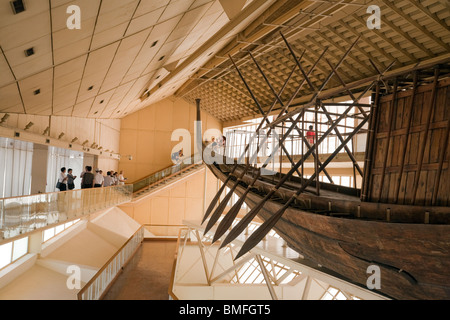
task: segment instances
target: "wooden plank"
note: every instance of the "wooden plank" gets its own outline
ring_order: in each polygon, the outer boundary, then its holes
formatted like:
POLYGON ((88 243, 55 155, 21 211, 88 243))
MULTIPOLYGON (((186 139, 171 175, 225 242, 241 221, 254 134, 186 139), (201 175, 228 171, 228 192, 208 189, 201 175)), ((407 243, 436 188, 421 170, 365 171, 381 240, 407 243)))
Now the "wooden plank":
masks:
MULTIPOLYGON (((429 126, 431 123, 433 113, 435 108, 436 102, 436 95, 438 87, 439 70, 437 67, 434 71, 434 82, 432 91, 430 93, 430 99, 424 98, 424 102, 427 102, 428 109, 427 112, 423 112, 423 114, 426 114, 426 118, 422 117, 424 120, 427 126, 425 130, 419 152, 419 162, 418 175, 416 175, 416 179, 414 183, 414 190, 412 196, 411 204, 415 205, 417 194, 417 192, 421 192, 422 190, 419 191, 423 185, 419 186, 421 177, 421 173, 427 142, 429 134, 429 126)), ((427 93, 425 93, 426 98, 427 93)))

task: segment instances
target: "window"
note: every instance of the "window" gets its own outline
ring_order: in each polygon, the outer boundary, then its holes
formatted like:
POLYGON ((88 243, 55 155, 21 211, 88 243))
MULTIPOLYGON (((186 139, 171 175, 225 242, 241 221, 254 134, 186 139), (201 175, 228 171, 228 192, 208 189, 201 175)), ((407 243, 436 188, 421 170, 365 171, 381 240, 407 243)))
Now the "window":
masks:
POLYGON ((75 224, 81 220, 79 219, 73 221, 48 229, 46 229, 43 233, 42 243, 46 242, 62 232, 75 224))
POLYGON ((0 198, 16 197, 30 194, 31 188, 31 176, 33 152, 33 144, 31 143, 0 137, 0 198))
POLYGON ((73 169, 73 175, 78 177, 74 181, 76 190, 81 188, 80 184, 81 180, 80 175, 83 170, 83 162, 84 154, 82 153, 71 150, 54 147, 49 147, 48 155, 47 168, 47 187, 46 192, 53 192, 57 191, 56 187, 56 183, 59 177, 61 167, 66 167, 67 171, 69 168, 73 169))
POLYGON ((0 246, 0 269, 4 268, 22 257, 28 253, 28 237, 26 237, 21 239, 1 245, 0 246))
POLYGON ((355 296, 349 294, 345 294, 340 290, 330 286, 323 296, 322 296, 321 300, 361 300, 361 299, 355 296))

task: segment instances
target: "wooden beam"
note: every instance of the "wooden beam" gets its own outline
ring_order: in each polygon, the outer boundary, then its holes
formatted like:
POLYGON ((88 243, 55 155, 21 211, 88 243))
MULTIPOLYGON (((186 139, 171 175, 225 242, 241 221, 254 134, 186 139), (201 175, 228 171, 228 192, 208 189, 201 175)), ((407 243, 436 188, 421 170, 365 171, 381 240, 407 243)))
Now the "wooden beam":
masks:
POLYGON ((394 117, 396 111, 398 107, 398 98, 397 100, 398 92, 398 79, 395 80, 394 88, 393 97, 389 113, 388 121, 389 119, 388 133, 386 147, 384 151, 384 157, 382 171, 381 176, 381 180, 379 189, 379 193, 377 201, 381 203, 382 194, 385 178, 387 163, 389 152, 391 142, 391 138, 394 122, 396 117, 394 117))
MULTIPOLYGON (((344 60, 343 65, 352 71, 359 76, 363 78, 367 76, 368 75, 366 75, 360 71, 355 67, 345 61, 344 60)), ((322 49, 326 47, 325 46, 311 36, 307 36, 306 38, 311 42, 316 45, 320 48, 322 49)), ((330 50, 329 51, 330 56, 331 56, 338 61, 339 61, 339 57, 330 50)))
POLYGON ((430 126, 432 121, 432 115, 434 111, 436 105, 438 85, 439 69, 435 67, 435 73, 433 87, 431 95, 430 109, 427 116, 426 123, 426 127, 424 131, 424 137, 418 155, 419 159, 418 168, 415 178, 413 188, 413 193, 412 197, 411 204, 414 205, 416 201, 417 194, 420 177, 423 165, 424 156, 425 148, 427 144, 430 126))
MULTIPOLYGON (((372 32, 396 49, 397 49, 397 51, 406 56, 413 62, 418 62, 418 59, 414 56, 406 51, 397 43, 385 35, 380 31, 376 29, 372 29, 374 30, 367 30, 372 32)), ((351 15, 351 17, 352 17, 357 21, 365 28, 367 28, 366 22, 360 17, 355 14, 351 15)))
POLYGON ((415 46, 428 55, 428 57, 432 57, 435 55, 431 50, 427 48, 401 29, 401 28, 397 26, 386 18, 384 20, 383 18, 383 23, 387 24, 392 30, 400 35, 405 39, 415 46))
MULTIPOLYGON (((351 28, 347 23, 345 23, 341 20, 339 20, 340 25, 344 27, 347 31, 349 31, 355 35, 356 36, 361 36, 361 40, 378 52, 379 54, 383 56, 389 61, 396 61, 398 62, 396 58, 394 57, 389 53, 382 49, 367 38, 366 38, 363 33, 362 36, 355 28, 351 28)), ((380 63, 381 66, 382 64, 385 68, 387 66, 386 65, 380 63)))
MULTIPOLYGON (((420 10, 424 13, 436 23, 440 25, 441 27, 447 31, 450 31, 450 27, 446 24, 444 20, 440 19, 435 13, 431 13, 426 7, 421 4, 419 0, 413 0, 409 2, 411 3, 411 4, 420 10)), ((450 11, 450 5, 448 1, 449 0, 443 0, 447 3, 447 7, 450 11)))
MULTIPOLYGON (((355 49, 363 55, 366 56, 369 61, 372 61, 376 63, 381 66, 383 66, 383 64, 375 57, 365 50, 361 49, 359 45, 357 45, 359 44, 355 45, 355 49)), ((338 37, 346 42, 350 45, 352 44, 352 41, 345 37, 339 32, 334 28, 333 28, 328 25, 327 27, 326 25, 327 30, 328 30, 338 37)))
POLYGON ((385 5, 395 12, 401 17, 405 19, 410 23, 413 25, 428 37, 447 50, 448 53, 450 50, 450 45, 447 44, 443 42, 440 38, 436 36, 421 25, 415 20, 411 18, 408 14, 405 13, 400 9, 395 6, 392 1, 386 0, 382 0, 385 5))
MULTIPOLYGON (((343 53, 345 53, 345 49, 343 48, 332 39, 323 33, 321 32, 315 32, 329 43, 336 47, 337 49, 343 53)), ((373 71, 368 65, 361 62, 361 59, 355 57, 353 53, 349 53, 348 56, 352 59, 358 64, 365 69, 370 73, 373 73, 374 69, 373 71)), ((365 74, 361 72, 361 73, 363 77, 366 76, 365 74)), ((359 71, 360 69, 358 68, 357 70, 359 71)), ((352 44, 350 41, 350 45, 352 44)), ((355 48, 356 50, 356 46, 355 44, 355 48)))
POLYGON ((414 74, 414 81, 411 99, 408 107, 410 111, 407 122, 407 127, 405 137, 405 144, 403 147, 403 151, 400 155, 401 159, 400 168, 400 172, 397 180, 397 184, 396 188, 395 193, 394 203, 398 203, 399 192, 404 171, 404 167, 405 163, 408 144, 410 140, 410 133, 412 124, 413 114, 416 96, 418 85, 418 74, 417 70, 414 74))

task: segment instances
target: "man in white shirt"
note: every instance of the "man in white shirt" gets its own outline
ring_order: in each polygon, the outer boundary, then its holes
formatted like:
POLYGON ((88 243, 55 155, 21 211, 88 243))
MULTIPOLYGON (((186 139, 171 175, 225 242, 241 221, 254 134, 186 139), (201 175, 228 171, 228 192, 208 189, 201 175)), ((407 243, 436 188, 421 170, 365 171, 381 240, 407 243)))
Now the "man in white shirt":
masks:
POLYGON ((111 176, 111 172, 107 172, 107 176, 104 177, 103 187, 104 185, 104 187, 108 187, 112 185, 113 184, 113 180, 111 176))
POLYGON ((119 180, 119 185, 125 185, 125 183, 127 179, 128 178, 124 178, 123 173, 123 171, 120 171, 118 178, 119 180))
POLYGON ((94 179, 94 188, 99 188, 103 186, 104 182, 104 178, 101 170, 97 169, 96 172, 94 179))

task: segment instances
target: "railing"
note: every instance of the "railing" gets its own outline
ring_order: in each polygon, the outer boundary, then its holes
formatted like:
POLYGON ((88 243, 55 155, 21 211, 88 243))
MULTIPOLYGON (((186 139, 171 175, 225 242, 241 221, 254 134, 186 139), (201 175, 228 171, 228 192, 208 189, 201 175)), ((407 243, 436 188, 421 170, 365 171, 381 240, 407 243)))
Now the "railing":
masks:
POLYGON ((199 163, 195 163, 195 156, 191 156, 193 157, 187 159, 183 159, 179 164, 169 167, 163 170, 153 174, 143 179, 138 181, 133 184, 133 193, 149 187, 153 185, 169 178, 174 175, 182 172, 187 170, 192 167, 193 167, 199 163), (186 161, 190 164, 185 164, 186 161), (190 159, 190 161, 186 160, 190 159))
POLYGON ((118 250, 114 256, 109 259, 107 263, 103 266, 89 282, 82 288, 78 294, 78 300, 99 300, 103 298, 123 268, 133 256, 144 239, 144 226, 141 226, 137 232, 118 250))
POLYGON ((28 232, 47 227, 51 225, 73 220, 100 210, 115 206, 132 200, 132 186, 124 185, 111 187, 76 190, 10 198, 0 199, 0 240, 12 238, 28 232))
POLYGON ((155 239, 175 239, 178 235, 180 229, 185 228, 185 225, 166 225, 148 224, 144 224, 145 229, 150 232, 153 236, 150 238, 155 239))

